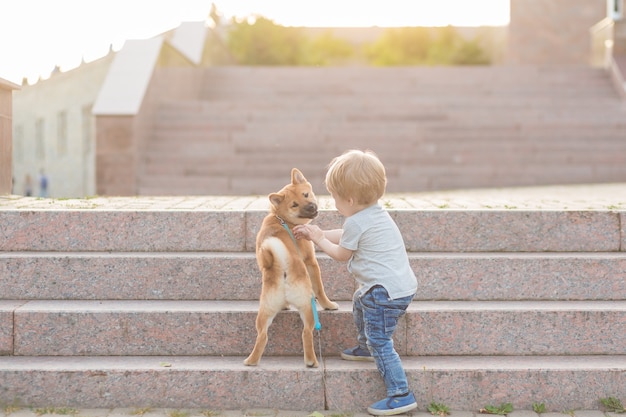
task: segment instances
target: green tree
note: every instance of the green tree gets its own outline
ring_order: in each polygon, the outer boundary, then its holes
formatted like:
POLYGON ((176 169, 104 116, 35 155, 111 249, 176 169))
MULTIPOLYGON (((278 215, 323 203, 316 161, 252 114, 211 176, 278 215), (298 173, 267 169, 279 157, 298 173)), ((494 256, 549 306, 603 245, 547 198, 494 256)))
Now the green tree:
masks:
POLYGON ((433 65, 482 65, 489 64, 489 59, 480 45, 477 40, 466 40, 451 26, 437 28, 436 37, 429 49, 429 57, 428 61, 433 65))
POLYGON ((431 35, 429 29, 424 27, 404 27, 387 29, 377 41, 371 45, 365 48, 366 57, 370 64, 378 66, 419 65, 427 64, 428 52, 431 42, 431 35))
POLYGON ((419 27, 392 28, 385 30, 377 41, 364 47, 364 57, 357 52, 357 48, 346 40, 334 37, 330 29, 314 39, 307 37, 304 28, 281 26, 266 18, 259 16, 243 21, 233 20, 227 39, 227 46, 236 63, 242 65, 267 65, 272 66, 285 65, 312 65, 319 66, 344 64, 350 60, 354 60, 376 66, 447 65, 487 65, 490 61, 477 40, 467 41, 451 26, 441 28, 419 27))
POLYGON ((456 51, 463 42, 463 40, 452 26, 445 26, 447 27, 433 28, 434 36, 428 48, 428 52, 427 63, 434 65, 448 65, 453 61, 456 51))
POLYGON ((301 61, 302 47, 306 39, 300 28, 281 26, 264 17, 260 16, 253 19, 240 22, 233 20, 231 29, 228 34, 227 45, 239 65, 298 65, 301 61))
POLYGON ((463 42, 457 49, 450 63, 452 65, 489 65, 491 61, 477 40, 463 42))
POLYGON ((366 49, 366 54, 368 62, 373 65, 382 66, 439 65, 483 65, 489 63, 489 59, 476 40, 467 41, 451 26, 438 28, 420 27, 411 27, 386 30, 380 38, 366 49))
POLYGON ((330 30, 307 42, 304 46, 304 52, 302 55, 302 65, 317 65, 324 66, 339 63, 348 59, 354 56, 354 47, 345 40, 334 37, 330 30))

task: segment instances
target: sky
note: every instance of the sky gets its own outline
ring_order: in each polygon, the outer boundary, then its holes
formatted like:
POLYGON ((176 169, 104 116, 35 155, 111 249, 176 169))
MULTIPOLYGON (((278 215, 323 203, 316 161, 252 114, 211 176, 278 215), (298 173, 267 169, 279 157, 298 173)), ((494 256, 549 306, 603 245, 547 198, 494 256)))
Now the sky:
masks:
POLYGON ((0 0, 0 77, 19 85, 25 76, 30 83, 47 78, 57 65, 63 72, 76 67, 83 61, 89 62, 106 55, 111 47, 115 51, 120 50, 126 40, 150 38, 176 27, 183 21, 202 21, 206 19, 214 2, 223 20, 260 15, 286 26, 343 27, 444 26, 449 24, 458 26, 507 25, 509 20, 509 0, 387 0, 383 1, 331 0, 302 1, 298 0, 0 0))

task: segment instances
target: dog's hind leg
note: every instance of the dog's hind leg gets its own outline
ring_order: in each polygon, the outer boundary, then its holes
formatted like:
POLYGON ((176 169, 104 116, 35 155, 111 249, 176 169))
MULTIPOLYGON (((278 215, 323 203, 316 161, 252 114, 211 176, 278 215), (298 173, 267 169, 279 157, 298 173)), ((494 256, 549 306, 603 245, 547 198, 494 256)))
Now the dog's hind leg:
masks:
POLYGON ((314 344, 313 331, 315 323, 314 317, 312 309, 313 308, 310 295, 308 299, 298 303, 297 308, 303 323, 302 342, 304 353, 304 361, 306 366, 315 368, 319 366, 314 349, 314 344))
POLYGON ((312 262, 308 260, 306 267, 311 283, 313 291, 321 307, 327 310, 338 310, 338 304, 330 300, 326 295, 321 277, 321 272, 319 266, 316 262, 312 262))
POLYGON ((253 350, 249 356, 244 361, 244 365, 253 366, 257 366, 264 352, 268 339, 268 329, 277 313, 283 307, 282 303, 277 309, 276 306, 268 306, 261 303, 258 314, 257 313, 256 324, 257 336, 253 350))

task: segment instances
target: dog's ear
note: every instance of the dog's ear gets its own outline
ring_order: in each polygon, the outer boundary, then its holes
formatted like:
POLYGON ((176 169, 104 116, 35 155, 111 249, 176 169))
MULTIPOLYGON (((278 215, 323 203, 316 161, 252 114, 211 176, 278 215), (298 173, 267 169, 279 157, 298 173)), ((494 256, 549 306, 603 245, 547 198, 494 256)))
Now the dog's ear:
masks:
POLYGON ((292 183, 293 185, 306 183, 308 181, 307 180, 301 172, 297 168, 293 168, 291 174, 292 183))
POLYGON ((269 199, 271 203, 275 206, 279 206, 285 198, 285 194, 273 193, 269 195, 269 199))

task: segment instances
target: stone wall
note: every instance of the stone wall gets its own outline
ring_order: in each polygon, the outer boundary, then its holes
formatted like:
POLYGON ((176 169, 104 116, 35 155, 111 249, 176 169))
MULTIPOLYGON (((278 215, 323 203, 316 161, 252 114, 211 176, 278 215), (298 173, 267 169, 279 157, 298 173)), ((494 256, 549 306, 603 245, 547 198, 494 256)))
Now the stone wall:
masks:
POLYGON ((13 180, 12 173, 12 91, 20 87, 0 78, 0 195, 8 194, 12 193, 12 184, 13 180))
POLYGON ((94 164, 95 153, 94 122, 91 110, 115 53, 110 53, 106 56, 65 72, 55 71, 48 79, 40 80, 35 84, 23 86, 13 97, 13 164, 13 175, 15 179, 14 194, 25 194, 27 175, 33 182, 33 195, 40 195, 36 178, 42 169, 49 178, 49 197, 79 197, 93 195, 95 191, 94 164))
POLYGON ((591 57, 591 42, 589 28, 607 16, 607 5, 606 0, 511 0, 511 18, 509 28, 509 44, 506 60, 507 64, 589 64, 591 57))

